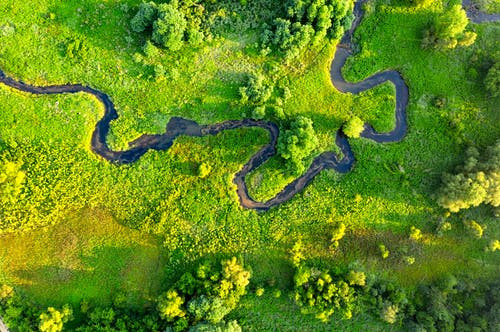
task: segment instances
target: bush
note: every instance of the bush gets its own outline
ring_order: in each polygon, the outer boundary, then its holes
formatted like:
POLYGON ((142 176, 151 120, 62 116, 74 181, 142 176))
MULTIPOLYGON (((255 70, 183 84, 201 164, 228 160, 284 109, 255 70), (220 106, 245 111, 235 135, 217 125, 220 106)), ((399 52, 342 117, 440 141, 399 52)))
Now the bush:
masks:
POLYGON ((492 97, 496 97, 500 96, 500 62, 497 62, 492 65, 488 71, 484 81, 485 87, 492 97))
POLYGON ((236 307, 241 296, 245 294, 250 277, 250 272, 244 269, 243 265, 239 263, 237 259, 233 257, 232 259, 221 261, 221 269, 214 269, 211 262, 208 261, 198 266, 194 274, 187 272, 179 279, 175 286, 159 297, 158 302, 158 310, 162 318, 175 324, 180 324, 189 326, 193 326, 202 321, 212 324, 217 324, 221 322, 226 315, 236 307))
POLYGON ((358 117, 357 116, 353 116, 345 123, 342 129, 345 134, 349 137, 352 138, 359 138, 364 129, 364 122, 358 117))
POLYGON ((249 75, 246 86, 240 88, 241 101, 243 105, 249 102, 258 105, 262 105, 268 101, 272 95, 274 90, 274 86, 266 81, 264 74, 259 72, 249 75))
POLYGON ((385 259, 388 257, 390 252, 386 248, 384 244, 380 244, 379 247, 380 253, 382 258, 385 259))
POLYGON ((483 234, 484 231, 482 226, 475 221, 473 220, 469 220, 471 221, 464 221, 464 224, 469 233, 476 238, 482 238, 483 234))
POLYGON ((341 222, 334 224, 332 232, 331 244, 333 248, 337 248, 339 244, 339 241, 344 237, 346 228, 345 224, 341 222))
POLYGON ((211 170, 211 166, 206 163, 201 163, 198 168, 198 176, 201 178, 205 178, 210 174, 211 170))
POLYGON ((494 252, 498 250, 500 250, 500 241, 495 239, 496 240, 491 240, 486 248, 486 251, 494 252))
POLYGON ((421 230, 413 226, 411 226, 410 232, 410 236, 409 236, 411 240, 417 241, 421 239, 422 237, 422 235, 421 230))
POLYGON ((63 326, 66 322, 70 321, 73 317, 73 313, 72 309, 68 306, 64 306, 61 311, 57 310, 52 307, 48 307, 47 312, 40 314, 40 319, 39 330, 42 332, 57 332, 63 330, 63 326))

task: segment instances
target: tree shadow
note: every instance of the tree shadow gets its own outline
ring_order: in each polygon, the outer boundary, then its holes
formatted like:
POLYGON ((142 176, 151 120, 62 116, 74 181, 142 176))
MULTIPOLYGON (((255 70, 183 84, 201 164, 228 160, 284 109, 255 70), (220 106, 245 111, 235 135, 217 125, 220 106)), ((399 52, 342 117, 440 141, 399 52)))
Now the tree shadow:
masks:
POLYGON ((95 301, 97 303, 110 303, 116 293, 124 293, 130 300, 130 304, 142 304, 147 296, 157 294, 164 288, 163 254, 152 248, 147 248, 138 246, 120 247, 103 246, 96 248, 87 255, 81 255, 81 267, 70 268, 57 264, 37 267, 32 269, 15 271, 14 275, 18 278, 24 280, 27 293, 44 305, 62 305, 66 300, 77 306, 81 300, 95 301))

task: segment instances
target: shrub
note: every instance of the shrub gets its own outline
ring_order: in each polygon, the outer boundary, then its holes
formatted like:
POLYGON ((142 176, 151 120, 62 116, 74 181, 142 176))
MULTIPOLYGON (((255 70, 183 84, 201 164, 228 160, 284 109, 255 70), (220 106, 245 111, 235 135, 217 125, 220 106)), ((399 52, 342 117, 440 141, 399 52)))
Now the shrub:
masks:
POLYGON ((484 80, 484 83, 487 90, 490 94, 491 96, 496 97, 500 96, 500 61, 493 64, 488 71, 486 76, 484 80))
POLYGON ((186 313, 181 307, 183 305, 184 301, 175 290, 169 290, 161 296, 158 300, 158 310, 162 318, 168 321, 172 321, 179 317, 184 317, 186 313))
POLYGON ((333 248, 337 248, 339 244, 339 241, 344 237, 346 228, 345 224, 341 222, 334 224, 332 232, 331 244, 333 248))
MULTIPOLYGON (((491 240, 486 248, 486 251, 494 252, 498 250, 500 250, 500 241, 496 239, 495 240, 491 240)), ((1 294, 0 296, 1 298, 1 294)))
POLYGON ((342 130, 348 137, 353 138, 359 138, 364 129, 364 123, 359 117, 355 116, 353 116, 345 123, 342 130))
POLYGON ((198 266, 194 274, 188 272, 184 273, 175 286, 163 294, 158 299, 158 303, 157 307, 161 318, 180 326, 192 326, 203 321, 213 324, 219 324, 225 316, 236 307, 241 296, 245 294, 246 288, 249 282, 250 274, 237 259, 233 257, 232 259, 222 261, 219 269, 215 269, 210 261, 208 261, 198 266))
POLYGON ((422 235, 421 230, 413 226, 411 226, 410 232, 410 236, 409 236, 411 240, 417 241, 421 239, 422 237, 422 235))
POLYGON ((482 238, 483 234, 484 231, 482 226, 475 221, 473 220, 469 220, 471 221, 464 221, 464 224, 470 234, 476 238, 482 238))
POLYGON ((209 175, 211 171, 211 167, 209 164, 205 163, 201 163, 198 168, 198 174, 199 178, 205 178, 209 175))
POLYGON ((252 118, 259 120, 264 118, 266 114, 266 110, 265 106, 257 106, 252 113, 252 118))
POLYGON ((366 276, 364 272, 356 271, 349 271, 348 275, 347 275, 346 279, 349 283, 349 285, 354 286, 365 286, 366 284, 366 276))
POLYGON ((385 259, 388 257, 390 252, 386 248, 384 244, 380 244, 379 247, 380 253, 382 258, 385 259))
POLYGON ((42 332, 57 332, 63 330, 63 326, 66 322, 70 321, 73 317, 73 312, 71 308, 67 305, 62 308, 61 312, 52 307, 48 307, 47 312, 40 314, 40 319, 39 330, 42 332))
POLYGON ((249 75, 247 82, 245 86, 240 88, 241 101, 244 105, 245 103, 250 102, 254 104, 261 105, 267 102, 270 98, 274 90, 274 86, 266 81, 264 74, 258 72, 253 74, 249 75))

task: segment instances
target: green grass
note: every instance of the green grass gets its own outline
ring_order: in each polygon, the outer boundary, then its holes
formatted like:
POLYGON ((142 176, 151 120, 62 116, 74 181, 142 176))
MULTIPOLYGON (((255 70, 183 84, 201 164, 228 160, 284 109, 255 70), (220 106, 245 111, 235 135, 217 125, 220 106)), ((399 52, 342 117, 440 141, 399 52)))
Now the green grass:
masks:
MULTIPOLYGON (((85 298, 106 304, 115 291, 124 291, 135 305, 160 292, 189 264, 203 256, 242 254, 253 269, 253 284, 290 289, 292 272, 287 253, 293 242, 302 237, 309 258, 328 264, 359 262, 368 270, 395 276, 408 287, 451 270, 459 274, 466 265, 475 276, 498 276, 497 254, 482 251, 489 240, 499 238, 499 227, 488 208, 479 208, 450 218, 454 229, 441 237, 433 236, 435 225, 445 213, 432 199, 442 174, 461 162, 464 149, 470 144, 488 145, 500 136, 498 101, 487 97, 480 76, 470 76, 474 52, 498 50, 499 23, 471 26, 479 35, 474 47, 441 53, 421 50, 420 33, 439 10, 440 5, 417 9, 384 4, 372 5, 356 34, 361 51, 350 58, 344 71, 347 78, 356 82, 378 71, 397 68, 410 86, 409 131, 403 142, 380 145, 364 139, 350 140, 357 161, 352 172, 344 175, 324 170, 306 189, 287 202, 264 213, 241 209, 232 179, 246 161, 269 139, 265 130, 240 129, 205 138, 178 138, 168 152, 149 152, 133 165, 113 166, 90 151, 90 136, 103 110, 97 100, 85 94, 45 96, 34 96, 0 86, 0 142, 12 148, 5 158, 22 161, 27 175, 24 194, 12 208, 0 237, 0 282, 16 284, 43 305, 74 304, 85 298), (336 252, 329 251, 331 223, 342 220, 349 231, 336 252), (488 227, 483 239, 470 238, 461 225, 461 218, 471 218, 488 227), (407 238, 412 224, 426 233, 424 242, 414 243, 407 238), (212 170, 204 180, 197 176, 198 165, 206 162, 212 170), (380 257, 377 246, 383 242, 392 253, 386 261, 380 257), (401 259, 408 254, 417 260, 409 266, 401 259), (445 101, 441 108, 434 103, 437 97, 445 101)), ((109 94, 121 117, 111 124, 110 144, 119 150, 143 133, 162 133, 171 116, 182 116, 204 124, 243 118, 251 109, 240 105, 238 91, 246 76, 271 61, 255 52, 255 32, 240 34, 228 33, 201 47, 147 57, 141 50, 145 37, 131 32, 128 23, 139 1, 57 1, 39 0, 34 3, 7 0, 0 10, 0 66, 8 75, 36 85, 83 83, 109 94), (72 59, 66 55, 66 48, 77 39, 83 46, 72 59), (153 66, 160 64, 168 71, 164 80, 153 78, 153 66)), ((283 105, 288 118, 303 114, 311 118, 321 143, 315 154, 335 149, 334 132, 353 114, 382 131, 393 129, 394 89, 388 83, 357 96, 338 93, 331 84, 328 73, 335 45, 326 45, 317 57, 290 67, 277 65, 277 75, 287 82, 293 96, 283 105)), ((248 330, 292 330, 300 325, 305 330, 388 330, 365 315, 350 321, 322 325, 312 318, 298 315, 299 311, 285 295, 275 300, 268 293, 262 298, 248 297, 234 314, 248 330)), ((284 162, 275 157, 248 176, 250 193, 257 199, 269 199, 294 178, 284 171, 284 162)))

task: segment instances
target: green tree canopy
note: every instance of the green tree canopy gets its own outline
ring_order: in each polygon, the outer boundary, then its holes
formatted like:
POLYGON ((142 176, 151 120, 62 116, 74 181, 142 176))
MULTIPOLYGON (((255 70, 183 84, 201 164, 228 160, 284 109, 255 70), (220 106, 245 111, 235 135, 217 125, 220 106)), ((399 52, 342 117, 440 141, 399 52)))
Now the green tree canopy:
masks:
POLYGON ((187 26, 187 22, 182 11, 179 10, 175 3, 171 3, 169 4, 162 4, 158 6, 158 19, 153 24, 153 29, 152 40, 158 44, 173 51, 179 50, 182 47, 184 34, 187 26))
POLYGON ((318 139, 315 133, 312 120, 306 117, 300 116, 291 123, 290 129, 286 130, 279 136, 277 149, 280 156, 290 162, 290 169, 296 173, 300 173, 304 171, 305 168, 302 161, 313 152, 312 151, 318 146, 318 139))
POLYGON ((471 148, 467 150, 465 164, 459 167, 459 174, 445 174, 443 177, 443 184, 438 193, 437 203, 453 212, 457 212, 462 209, 466 209, 473 206, 477 206, 483 203, 496 207, 500 206, 500 139, 495 144, 487 148, 483 156, 481 156, 476 148, 471 148))

